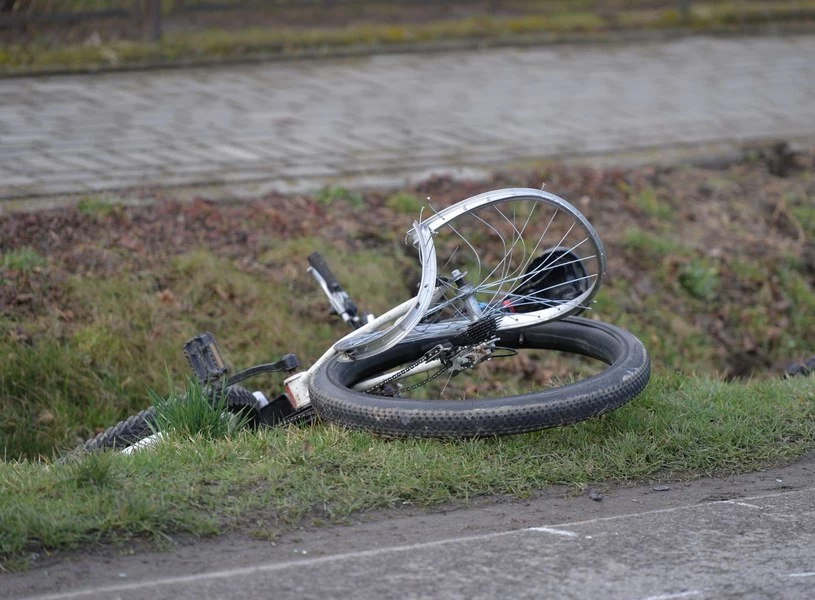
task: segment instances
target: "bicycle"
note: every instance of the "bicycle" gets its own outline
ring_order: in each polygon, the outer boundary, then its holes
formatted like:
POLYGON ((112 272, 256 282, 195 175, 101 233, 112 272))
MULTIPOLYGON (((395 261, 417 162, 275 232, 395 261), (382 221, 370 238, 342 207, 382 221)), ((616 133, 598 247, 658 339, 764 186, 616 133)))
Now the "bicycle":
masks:
MULTIPOLYGON (((198 380, 212 396, 224 393, 228 410, 250 416, 255 425, 276 426, 320 418, 390 436, 467 437, 512 434, 574 423, 618 408, 642 392, 650 377, 650 357, 641 342, 629 332, 609 324, 576 316, 589 307, 606 273, 605 248, 593 227, 576 208, 555 194, 529 188, 508 188, 470 197, 414 223, 408 235, 422 268, 414 297, 376 318, 360 311, 319 254, 309 255, 309 269, 335 312, 353 330, 334 344, 309 368, 300 372, 298 359, 290 353, 275 362, 257 365, 230 376, 214 337, 206 332, 186 342, 184 351, 198 380), (518 377, 515 368, 490 368, 502 359, 549 351, 589 357, 606 365, 600 372, 557 386, 547 386, 533 377, 533 391, 517 394, 518 377), (261 391, 251 392, 238 384, 255 375, 269 372, 287 372, 284 391, 270 401, 261 391), (509 387, 496 379, 506 374, 517 381, 509 387)), ((126 448, 155 438, 155 408, 148 408, 85 442, 84 449, 126 448)))

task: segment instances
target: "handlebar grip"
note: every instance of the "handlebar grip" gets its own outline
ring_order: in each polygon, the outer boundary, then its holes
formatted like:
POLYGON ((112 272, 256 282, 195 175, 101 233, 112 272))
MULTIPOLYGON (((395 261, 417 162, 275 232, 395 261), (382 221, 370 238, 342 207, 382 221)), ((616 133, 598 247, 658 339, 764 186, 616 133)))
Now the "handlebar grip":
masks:
POLYGON ((307 259, 309 264, 325 281, 330 291, 342 291, 342 288, 338 281, 321 255, 317 252, 312 252, 307 259))

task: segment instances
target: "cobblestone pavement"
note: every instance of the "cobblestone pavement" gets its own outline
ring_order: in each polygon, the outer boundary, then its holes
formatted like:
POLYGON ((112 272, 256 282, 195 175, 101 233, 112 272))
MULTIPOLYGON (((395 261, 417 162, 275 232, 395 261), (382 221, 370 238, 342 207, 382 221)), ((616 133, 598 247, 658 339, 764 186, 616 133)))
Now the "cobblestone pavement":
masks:
POLYGON ((0 80, 0 199, 97 192, 134 186, 300 180, 414 171, 435 167, 480 165, 644 148, 815 134, 815 37, 802 37, 723 39, 698 37, 663 43, 613 46, 562 46, 528 49, 501 49, 430 55, 390 55, 339 61, 275 63, 235 67, 0 80))

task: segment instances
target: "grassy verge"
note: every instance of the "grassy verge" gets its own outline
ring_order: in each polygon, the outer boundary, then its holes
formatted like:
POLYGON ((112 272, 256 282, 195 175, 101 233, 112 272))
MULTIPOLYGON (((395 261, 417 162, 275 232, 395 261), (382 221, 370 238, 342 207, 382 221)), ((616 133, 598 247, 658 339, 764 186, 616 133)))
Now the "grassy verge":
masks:
MULTIPOLYGON (((810 211, 815 193, 815 154, 804 154, 780 176, 775 158, 758 153, 727 168, 644 168, 606 171, 551 165, 536 170, 498 174, 488 183, 434 181, 397 193, 329 188, 313 197, 271 196, 244 203, 174 202, 162 194, 152 206, 126 208, 107 199, 87 198, 73 209, 0 218, 0 442, 6 460, 0 466, 0 554, 10 567, 27 553, 146 535, 158 540, 177 531, 205 535, 237 526, 267 537, 303 521, 334 520, 357 510, 408 503, 423 506, 485 494, 526 495, 549 483, 583 484, 733 473, 787 461, 815 446, 815 377, 778 378, 783 366, 815 352, 815 222, 810 211), (596 316, 631 330, 647 344, 656 375, 643 396, 621 410, 574 427, 502 439, 449 442, 381 439, 327 425, 249 435, 227 429, 209 436, 176 433, 155 452, 133 456, 93 455, 58 464, 51 457, 149 404, 148 388, 167 393, 167 370, 177 378, 188 371, 180 350, 183 341, 201 330, 214 330, 231 364, 242 367, 295 351, 307 365, 344 331, 305 269, 307 254, 321 250, 355 299, 365 298, 365 309, 378 313, 408 297, 417 272, 403 245, 404 231, 429 195, 437 209, 484 190, 512 186, 539 186, 541 181, 578 205, 603 235, 609 258, 609 277, 595 305, 596 316)), ((280 382, 269 378, 258 388, 276 390, 280 382)), ((544 360, 523 369, 555 368, 544 360)))
POLYGON ((388 440, 327 425, 235 435, 221 440, 174 435, 154 450, 129 457, 113 454, 88 455, 62 465, 25 461, 0 464, 5 491, 0 497, 0 555, 11 568, 22 554, 147 535, 158 540, 177 531, 206 536, 239 525, 257 536, 272 537, 304 521, 313 524, 335 521, 355 511, 408 504, 423 506, 488 494, 509 494, 522 497, 547 484, 562 483, 578 487, 593 482, 623 482, 647 479, 671 479, 740 472, 763 465, 788 461, 811 447, 815 438, 815 377, 747 383, 726 383, 705 377, 658 376, 639 400, 605 417, 568 428, 506 438, 464 441, 388 440))
POLYGON ((208 29, 191 32, 169 33, 158 43, 95 39, 94 43, 56 44, 38 39, 26 44, 10 44, 0 50, 0 73, 113 68, 139 65, 205 62, 256 56, 328 55, 349 50, 364 51, 386 50, 390 47, 417 47, 438 42, 453 42, 470 40, 509 41, 536 36, 553 41, 568 35, 601 34, 612 31, 625 31, 678 29, 688 31, 725 30, 766 23, 815 21, 815 3, 810 0, 784 2, 694 3, 686 17, 673 8, 645 9, 623 9, 611 15, 598 13, 592 7, 566 8, 547 14, 526 14, 509 17, 484 14, 455 19, 443 19, 422 23, 366 23, 308 28, 253 27, 236 30, 208 29))

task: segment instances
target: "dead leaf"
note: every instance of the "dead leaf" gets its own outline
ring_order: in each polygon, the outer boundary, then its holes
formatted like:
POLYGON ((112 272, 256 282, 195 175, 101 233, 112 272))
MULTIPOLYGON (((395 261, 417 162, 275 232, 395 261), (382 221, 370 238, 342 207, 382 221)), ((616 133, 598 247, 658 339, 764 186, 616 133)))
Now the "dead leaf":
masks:
POLYGON ((226 301, 230 299, 230 296, 224 288, 220 284, 216 283, 214 286, 214 291, 221 299, 226 301))
POLYGON ((34 421, 36 425, 53 423, 55 420, 55 416, 51 412, 47 410, 43 410, 35 417, 34 421))
POLYGON ((176 299, 173 293, 170 289, 165 289, 157 292, 157 296, 161 302, 170 305, 176 304, 176 299))

